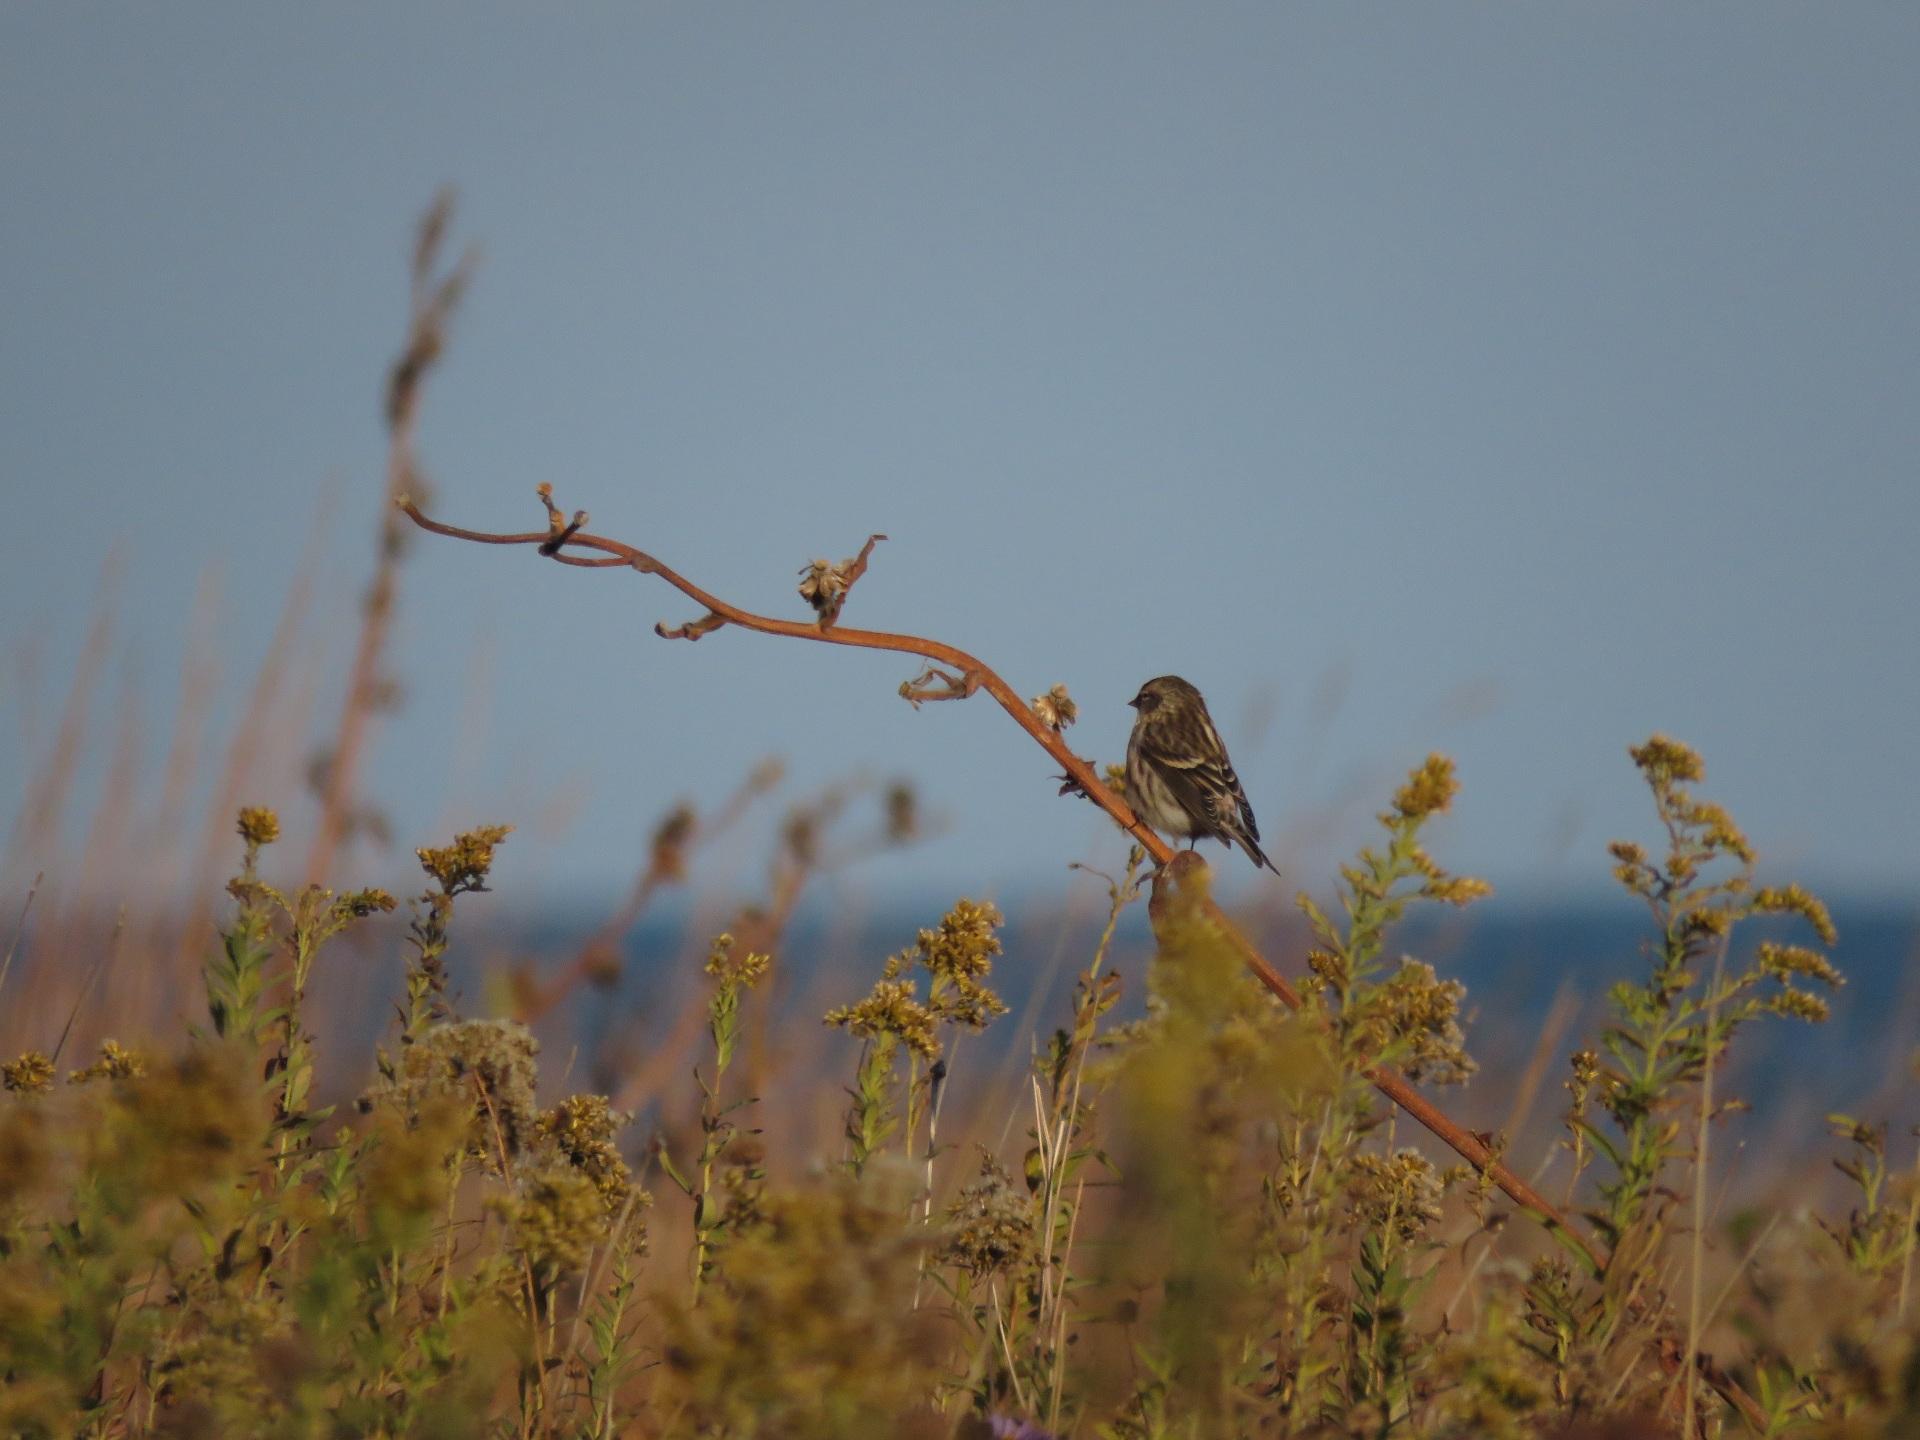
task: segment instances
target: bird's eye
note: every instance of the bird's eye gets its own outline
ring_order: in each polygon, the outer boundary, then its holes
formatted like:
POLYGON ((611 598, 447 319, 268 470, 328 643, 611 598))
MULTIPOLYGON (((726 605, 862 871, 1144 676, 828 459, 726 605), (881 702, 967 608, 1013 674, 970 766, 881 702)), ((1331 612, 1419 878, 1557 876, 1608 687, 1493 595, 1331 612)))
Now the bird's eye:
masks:
POLYGON ((1140 711, 1144 713, 1153 710, 1159 703, 1157 697, 1150 694, 1142 693, 1135 702, 1140 711))

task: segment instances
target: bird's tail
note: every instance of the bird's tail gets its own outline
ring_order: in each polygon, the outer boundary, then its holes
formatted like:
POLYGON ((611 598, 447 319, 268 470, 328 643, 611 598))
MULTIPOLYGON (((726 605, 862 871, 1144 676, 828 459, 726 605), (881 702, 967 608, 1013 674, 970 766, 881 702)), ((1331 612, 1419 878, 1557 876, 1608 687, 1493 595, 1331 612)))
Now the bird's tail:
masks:
POLYGON ((1265 867, 1277 876, 1282 873, 1265 853, 1257 841, 1243 834, 1237 838, 1256 865, 1265 867))

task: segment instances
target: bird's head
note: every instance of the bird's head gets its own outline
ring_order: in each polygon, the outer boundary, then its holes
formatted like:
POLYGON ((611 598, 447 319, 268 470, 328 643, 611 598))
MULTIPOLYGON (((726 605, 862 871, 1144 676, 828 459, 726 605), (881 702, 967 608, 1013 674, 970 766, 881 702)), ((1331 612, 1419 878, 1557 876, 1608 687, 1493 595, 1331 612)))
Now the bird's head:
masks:
POLYGON ((1144 683, 1129 704, 1143 715, 1150 714, 1166 703, 1199 699, 1199 693, 1193 686, 1180 677, 1170 675, 1154 678, 1144 683))

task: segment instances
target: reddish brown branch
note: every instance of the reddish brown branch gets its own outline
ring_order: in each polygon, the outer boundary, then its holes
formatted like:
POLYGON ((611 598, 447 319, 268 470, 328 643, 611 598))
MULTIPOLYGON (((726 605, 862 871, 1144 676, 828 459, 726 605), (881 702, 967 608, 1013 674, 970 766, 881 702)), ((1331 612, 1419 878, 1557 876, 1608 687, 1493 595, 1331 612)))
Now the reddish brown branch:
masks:
MULTIPOLYGON (((551 558, 567 563, 595 565, 623 565, 644 574, 657 575, 724 623, 755 632, 839 645, 914 655, 955 674, 952 682, 968 694, 984 690, 1083 787, 1086 793, 1163 864, 1173 852, 1137 819, 1122 800, 1102 784, 1091 766, 1071 751, 1059 734, 1041 721, 1007 683, 981 661, 956 647, 915 636, 835 626, 823 631, 817 624, 758 615, 722 601, 647 553, 624 543, 582 529, 568 538, 567 545, 597 552, 611 559, 585 559, 562 552, 551 558)), ((475 543, 539 547, 551 538, 551 531, 497 533, 468 530, 430 519, 410 497, 400 496, 396 504, 415 524, 430 532, 475 543)))
MULTIPOLYGON (((1065 779, 1108 815, 1163 866, 1175 860, 1174 852, 1105 784, 1090 765, 1070 749, 1059 732, 1044 723, 999 675, 977 658, 952 646, 920 637, 849 628, 822 629, 815 625, 758 615, 725 603, 646 553, 622 542, 580 530, 569 535, 565 543, 610 555, 644 573, 656 574, 709 611, 709 619, 757 632, 847 646, 917 655, 930 663, 922 675, 902 686, 901 694, 912 702, 963 698, 983 690, 1063 768, 1065 779)), ((1601 1257, 1546 1198, 1504 1165, 1479 1138, 1452 1121, 1392 1071, 1380 1071, 1372 1077, 1380 1090, 1469 1162, 1486 1171, 1511 1198, 1572 1239, 1598 1265, 1601 1257)), ((1203 902, 1210 916, 1261 983, 1292 1008, 1300 1005, 1297 992, 1209 899, 1203 902)), ((449 537, 490 544, 543 546, 553 532, 494 534, 461 529, 432 520, 404 497, 399 506, 420 527, 449 537)), ((1205 862, 1190 854, 1171 874, 1179 878, 1205 862)), ((552 514, 551 498, 542 496, 552 514)))
MULTIPOLYGON (((928 663, 923 675, 901 686, 900 694, 912 702, 965 698, 982 689, 1063 768, 1065 782, 1099 807, 1150 854, 1177 886, 1206 863, 1190 852, 1182 859, 1135 815, 1128 806, 996 672, 968 652, 924 637, 783 620, 746 611, 722 601, 637 547, 574 527, 565 527, 552 559, 593 566, 626 565, 641 573, 657 575, 709 612, 706 622, 790 638, 915 655, 928 663), (568 557, 562 547, 571 545, 595 551, 610 559, 568 557)), ((1495 1183, 1504 1193, 1584 1255, 1596 1270, 1604 1270, 1610 1257, 1494 1153, 1489 1144, 1445 1115, 1394 1069, 1378 1066, 1368 1077, 1380 1092, 1495 1183)), ((1300 1007, 1299 995, 1207 895, 1201 894, 1197 903, 1259 981, 1291 1009, 1300 1007)), ((429 519, 408 496, 395 502, 416 525, 433 533, 482 544, 545 546, 557 537, 550 518, 558 512, 543 489, 551 524, 545 532, 502 534, 466 530, 429 519)), ((1761 1415, 1753 1399, 1703 1355, 1699 1366, 1711 1385, 1752 1424, 1761 1415)), ((877 535, 848 568, 863 567, 877 535)))
MULTIPOLYGON (((1089 763, 1074 754, 1057 731, 1043 723, 1004 680, 977 658, 952 646, 920 637, 848 628, 819 629, 816 625, 762 616, 728 605, 636 547, 582 530, 572 533, 564 543, 602 552, 643 573, 656 574, 709 611, 708 619, 758 632, 847 646, 917 655, 930 662, 925 673, 902 686, 902 695, 914 701, 961 698, 983 690, 1062 766, 1065 776, 1163 865, 1174 859, 1174 852, 1136 817, 1123 800, 1105 785, 1089 763)), ((430 532, 477 543, 544 546, 553 531, 501 534, 462 529, 430 519, 407 497, 401 497, 398 507, 418 525, 430 532)), ((1257 977, 1288 1004, 1298 1006, 1297 993, 1221 914, 1216 918, 1257 977)), ((1485 1145, 1428 1107, 1435 1120, 1421 1120, 1475 1164, 1489 1159, 1485 1145)), ((1559 1213, 1523 1181, 1498 1166, 1495 1177, 1515 1200, 1552 1218, 1559 1213)), ((550 495, 542 498, 552 512, 550 495)))

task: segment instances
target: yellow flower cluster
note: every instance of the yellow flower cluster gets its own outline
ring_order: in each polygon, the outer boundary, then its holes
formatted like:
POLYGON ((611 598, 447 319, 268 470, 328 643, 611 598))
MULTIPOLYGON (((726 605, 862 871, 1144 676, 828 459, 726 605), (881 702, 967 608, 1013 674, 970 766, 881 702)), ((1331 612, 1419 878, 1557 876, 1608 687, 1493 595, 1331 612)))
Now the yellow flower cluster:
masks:
POLYGON ((1795 1018, 1811 1023, 1822 1023, 1830 1017, 1830 1007, 1825 1000, 1808 992, 1785 987, 1767 1000, 1766 1007, 1774 1013, 1789 1018, 1795 1018))
POLYGON ((146 1075, 147 1068, 144 1057, 123 1047, 115 1040, 107 1039, 101 1045, 98 1059, 93 1064, 73 1072, 69 1076, 70 1083, 83 1084, 96 1079, 120 1080, 146 1075))
POLYGON ((740 986, 751 989, 766 973, 772 957, 755 951, 739 955, 734 954, 734 937, 729 933, 723 933, 715 938, 704 966, 705 973, 718 979, 726 987, 740 986))
POLYGON ((979 1030, 1008 1007, 984 981, 1002 947, 994 931, 1005 921, 995 905, 962 899, 955 903, 936 929, 921 929, 915 947, 889 957, 871 994, 857 1004, 828 1012, 825 1022, 867 1039, 891 1034, 923 1058, 937 1059, 941 1048, 936 1026, 944 1022, 979 1030), (926 1001, 920 1000, 915 979, 906 978, 917 963, 931 977, 926 1001))
POLYGON ((0 1065, 0 1075, 6 1090, 26 1094, 42 1093, 51 1088, 56 1072, 50 1057, 39 1051, 27 1051, 13 1061, 0 1065))
POLYGON ((994 931, 1005 922, 1002 913, 991 903, 981 904, 961 898, 944 917, 937 930, 921 929, 918 934, 917 946, 919 958, 930 974, 955 979, 974 979, 989 973, 994 957, 1003 952, 994 931))
POLYGON ((576 1093, 539 1117, 538 1133, 553 1144, 566 1161, 593 1183, 608 1214, 617 1213, 633 1189, 630 1171, 612 1139, 629 1118, 612 1110, 605 1096, 576 1093))
MULTIPOLYGON (((916 948, 917 959, 932 978, 927 1006, 938 1019, 980 1030, 995 1016, 1005 1013, 1008 1006, 983 982, 1002 947, 994 932, 1005 920, 995 905, 960 899, 942 919, 939 929, 919 931, 916 948)), ((905 953, 889 963, 889 974, 900 974, 909 958, 905 953)))
POLYGON ((1652 879, 1657 878, 1644 847, 1634 842, 1614 841, 1607 847, 1616 862, 1612 872, 1618 882, 1635 893, 1645 893, 1652 879))
POLYGON ((1750 842, 1722 806, 1714 802, 1693 800, 1690 796, 1677 795, 1676 813, 1682 822, 1699 828, 1703 844, 1713 851, 1730 853, 1749 866, 1754 863, 1755 855, 1750 842))
POLYGON ((1390 1043, 1401 1051, 1400 1065, 1409 1078, 1437 1084, 1463 1083, 1477 1067, 1467 1051, 1458 1012, 1467 992, 1458 980, 1441 980, 1431 964, 1407 958, 1396 973, 1377 988, 1378 1019, 1390 1043))
POLYGON ((1834 946, 1838 941, 1838 935, 1826 905, 1796 883, 1780 887, 1770 887, 1759 890, 1751 897, 1750 906, 1755 912, 1799 915, 1812 927, 1823 943, 1834 946))
POLYGON ((266 807, 245 807, 240 810, 238 816, 238 831, 244 842, 251 847, 262 847, 276 842, 280 834, 280 823, 275 811, 266 807))
POLYGON ((1630 748, 1629 753, 1635 765, 1658 787, 1682 783, 1697 783, 1705 778, 1704 764, 1698 752, 1683 743, 1656 732, 1642 745, 1630 748))
POLYGON ((852 1006, 837 1008, 826 1015, 825 1022, 861 1038, 870 1039, 885 1035, 894 1036, 916 1053, 930 1060, 938 1057, 941 1047, 936 1032, 936 1016, 916 997, 914 981, 882 978, 866 998, 852 1006))
POLYGON ((1804 946, 1763 942, 1757 949, 1757 963, 1760 969, 1784 980, 1791 976, 1800 976, 1816 980, 1828 986, 1837 988, 1845 983, 1844 977, 1825 955, 1804 946))
POLYGON ((1492 888, 1488 882, 1474 877, 1454 875, 1440 867, 1422 845, 1413 842, 1410 847, 1410 861, 1424 881, 1418 894, 1421 898, 1462 907, 1491 894, 1492 888))
POLYGON ((1391 804, 1402 819, 1415 820, 1447 811, 1459 787, 1452 760, 1435 752, 1421 765, 1395 793, 1391 804))
POLYGON ((372 914, 390 912, 396 908, 396 899, 389 893, 377 887, 345 894, 336 898, 331 905, 336 917, 342 920, 364 918, 372 914))
POLYGON ((1419 1238, 1431 1224, 1440 1218, 1444 1184, 1435 1167, 1416 1151, 1406 1147, 1387 1157, 1366 1151, 1352 1156, 1348 1193, 1354 1210, 1368 1225, 1391 1228, 1400 1239, 1410 1241, 1419 1238))
POLYGON ((606 1234, 606 1211, 601 1193, 591 1178, 568 1165, 551 1165, 523 1177, 511 1195, 495 1202, 494 1208, 505 1217, 512 1232, 514 1246, 540 1274, 547 1276, 576 1272, 583 1268, 591 1250, 606 1234))
POLYGON ((458 835, 450 846, 442 847, 423 847, 416 851, 423 870, 439 884, 446 895, 485 889, 484 883, 493 862, 495 848, 511 831, 511 825, 484 826, 458 835))

